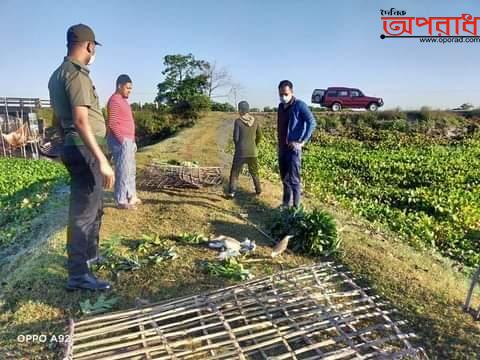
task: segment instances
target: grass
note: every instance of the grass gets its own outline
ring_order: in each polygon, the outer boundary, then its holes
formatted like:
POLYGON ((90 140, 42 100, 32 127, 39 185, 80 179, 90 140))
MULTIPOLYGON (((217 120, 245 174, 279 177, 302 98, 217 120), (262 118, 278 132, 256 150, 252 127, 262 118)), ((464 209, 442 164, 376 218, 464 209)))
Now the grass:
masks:
MULTIPOLYGON (((114 208, 111 194, 107 194, 105 213, 101 236, 103 242, 121 235, 120 245, 114 250, 121 256, 133 256, 137 254, 135 245, 146 235, 157 234, 165 246, 174 246, 179 258, 148 265, 136 271, 124 272, 115 278, 108 269, 100 270, 100 275, 114 282, 114 290, 108 295, 119 299, 111 309, 116 310, 134 307, 137 297, 152 302, 173 297, 200 293, 232 284, 233 280, 212 275, 202 269, 201 260, 214 261, 217 253, 199 244, 178 241, 179 234, 220 234, 256 240, 258 246, 255 256, 266 261, 244 264, 256 276, 268 275, 281 269, 312 263, 316 259, 288 254, 282 256, 282 264, 269 258, 268 242, 254 229, 239 218, 238 213, 248 213, 249 219, 262 226, 272 219, 272 209, 280 204, 281 190, 277 176, 262 179, 264 191, 261 200, 253 197, 253 186, 248 178, 240 179, 241 190, 235 201, 223 199, 223 189, 148 192, 139 192, 144 204, 136 212, 125 212, 114 208)), ((334 203, 318 204, 315 198, 306 196, 306 206, 320 206, 335 216, 342 239, 341 261, 352 269, 362 283, 368 285, 397 307, 410 322, 432 359, 473 359, 480 351, 480 325, 461 311, 460 306, 466 294, 466 279, 451 270, 448 262, 431 254, 416 251, 399 241, 395 237, 354 216, 334 203)), ((43 334, 48 336, 64 334, 66 321, 70 317, 77 319, 82 317, 80 302, 95 303, 100 295, 87 293, 66 293, 63 288, 67 276, 64 266, 66 260, 65 245, 65 198, 61 198, 42 215, 41 226, 35 227, 39 231, 43 228, 44 240, 35 240, 35 233, 31 234, 31 239, 24 239, 25 248, 17 248, 24 254, 8 261, 0 270, 1 287, 0 292, 0 358, 55 359, 60 349, 59 343, 17 343, 17 336, 24 334, 43 334)), ((217 113, 204 117, 197 126, 184 130, 177 136, 141 150, 137 156, 140 169, 154 159, 198 160, 202 165, 220 165, 228 175, 230 158, 226 150, 231 133, 232 122, 225 121, 229 116, 217 113)))

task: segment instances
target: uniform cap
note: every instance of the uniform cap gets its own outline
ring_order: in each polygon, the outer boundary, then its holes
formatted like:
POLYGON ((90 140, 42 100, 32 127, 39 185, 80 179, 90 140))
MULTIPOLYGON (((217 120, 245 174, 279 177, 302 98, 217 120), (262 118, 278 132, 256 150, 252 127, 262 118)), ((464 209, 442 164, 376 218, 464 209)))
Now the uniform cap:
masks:
POLYGON ((78 24, 70 27, 67 32, 67 43, 70 44, 76 42, 80 42, 89 41, 93 42, 97 45, 101 45, 100 43, 95 40, 95 35, 93 31, 89 26, 82 24, 78 24))

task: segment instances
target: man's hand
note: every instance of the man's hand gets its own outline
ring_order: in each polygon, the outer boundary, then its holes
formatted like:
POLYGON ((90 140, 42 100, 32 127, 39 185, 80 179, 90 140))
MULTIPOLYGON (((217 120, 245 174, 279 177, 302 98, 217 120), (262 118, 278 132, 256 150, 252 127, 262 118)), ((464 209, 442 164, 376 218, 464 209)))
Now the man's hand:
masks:
POLYGON ((114 172, 108 161, 105 160, 100 163, 100 171, 103 177, 103 187, 106 189, 111 189, 113 186, 115 181, 115 177, 114 172))

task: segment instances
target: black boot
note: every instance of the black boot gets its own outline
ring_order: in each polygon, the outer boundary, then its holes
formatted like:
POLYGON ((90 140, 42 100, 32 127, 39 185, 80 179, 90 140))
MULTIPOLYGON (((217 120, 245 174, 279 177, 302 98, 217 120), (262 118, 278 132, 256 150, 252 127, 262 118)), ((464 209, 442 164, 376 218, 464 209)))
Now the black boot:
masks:
POLYGON ((258 176, 253 176, 252 178, 253 180, 256 193, 257 197, 258 196, 262 193, 260 179, 258 176))
POLYGON ((98 279, 90 273, 86 273, 86 274, 74 276, 70 276, 67 283, 66 287, 67 291, 79 290, 102 291, 111 289, 111 285, 108 282, 98 279))

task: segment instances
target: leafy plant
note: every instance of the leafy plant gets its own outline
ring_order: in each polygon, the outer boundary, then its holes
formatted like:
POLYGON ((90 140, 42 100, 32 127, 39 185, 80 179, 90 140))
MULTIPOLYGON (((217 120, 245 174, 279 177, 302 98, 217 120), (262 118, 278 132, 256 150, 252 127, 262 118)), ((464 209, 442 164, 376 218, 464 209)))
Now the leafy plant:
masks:
POLYGON ((151 263, 158 264, 165 261, 166 260, 173 260, 177 258, 178 256, 176 252, 174 247, 169 247, 171 248, 161 250, 152 254, 148 256, 148 258, 151 263))
POLYGON ((100 246, 100 253, 103 258, 102 262, 94 265, 97 270, 107 270, 111 271, 115 275, 122 271, 132 271, 137 270, 141 267, 143 263, 142 259, 139 259, 138 254, 131 257, 121 255, 120 250, 122 243, 123 238, 118 235, 114 235, 109 238, 103 241, 100 246))
POLYGON ((237 281, 240 281, 252 278, 253 276, 248 269, 244 269, 243 265, 234 258, 229 258, 221 262, 212 262, 206 261, 202 263, 203 269, 209 274, 226 278, 237 281))
POLYGON ((205 235, 201 234, 189 233, 183 233, 179 235, 179 240, 182 242, 190 244, 200 244, 208 241, 208 239, 205 235))
POLYGON ((143 259, 141 259, 136 255, 132 256, 134 257, 119 257, 114 263, 114 270, 117 274, 120 271, 134 271, 140 269, 144 263, 143 259))
POLYGON ((318 209, 308 212, 302 207, 296 209, 292 208, 279 211, 272 221, 270 231, 273 237, 280 238, 288 234, 295 236, 289 241, 289 246, 293 251, 308 254, 314 256, 325 256, 334 253, 338 250, 341 241, 337 235, 336 225, 333 217, 324 211, 318 209))
POLYGON ((117 235, 112 235, 110 238, 106 239, 100 243, 100 251, 105 258, 110 258, 115 257, 119 247, 121 244, 123 238, 121 236, 117 235))
POLYGON ((143 235, 141 240, 137 246, 137 253, 144 257, 138 263, 143 263, 150 262, 148 263, 158 264, 166 260, 173 260, 177 258, 177 254, 174 247, 167 247, 165 240, 161 238, 157 233, 153 235, 143 235))
POLYGON ((89 299, 79 303, 81 310, 84 315, 92 315, 96 314, 103 313, 110 310, 118 301, 118 297, 112 297, 108 299, 102 293, 97 299, 94 303, 91 303, 89 299))
POLYGON ((141 239, 139 243, 138 244, 136 249, 139 254, 143 255, 147 254, 157 247, 163 246, 165 242, 164 241, 158 234, 148 235, 143 234, 141 239))

